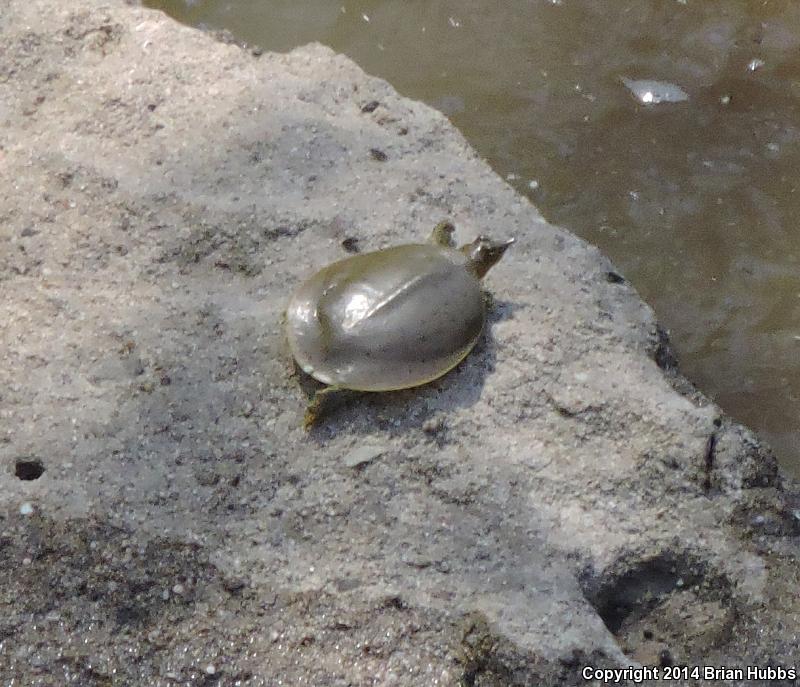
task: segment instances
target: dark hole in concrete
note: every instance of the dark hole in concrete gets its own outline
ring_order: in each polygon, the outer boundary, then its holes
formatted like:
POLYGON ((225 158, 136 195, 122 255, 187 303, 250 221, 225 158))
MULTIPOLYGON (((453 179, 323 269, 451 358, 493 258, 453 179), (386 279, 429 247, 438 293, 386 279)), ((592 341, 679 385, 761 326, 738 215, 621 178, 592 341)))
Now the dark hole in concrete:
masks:
POLYGON ((616 634, 626 619, 633 614, 644 615, 666 595, 676 589, 682 573, 690 577, 689 582, 693 583, 697 576, 690 573, 685 565, 676 566, 676 562, 672 557, 667 555, 640 562, 632 569, 609 581, 601 588, 593 600, 593 604, 611 632, 616 634))
POLYGON ((641 623, 649 629, 648 615, 669 596, 694 587, 696 592, 702 599, 727 601, 730 597, 730 583, 727 578, 710 570, 704 562, 686 553, 665 551, 649 559, 636 561, 629 567, 623 559, 616 570, 598 578, 588 573, 583 575, 581 582, 585 596, 594 607, 610 631, 617 636, 624 624, 641 623))
POLYGON ((28 459, 17 459, 15 465, 15 474, 19 479, 29 481, 38 479, 44 473, 45 469, 43 464, 40 460, 27 458, 28 459))

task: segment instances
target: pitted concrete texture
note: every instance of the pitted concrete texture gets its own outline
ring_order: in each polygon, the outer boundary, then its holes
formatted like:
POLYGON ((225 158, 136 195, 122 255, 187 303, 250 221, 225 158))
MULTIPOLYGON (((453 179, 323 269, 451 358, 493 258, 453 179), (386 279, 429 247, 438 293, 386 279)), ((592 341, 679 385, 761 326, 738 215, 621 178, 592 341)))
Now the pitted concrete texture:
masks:
POLYGON ((444 116, 366 75, 350 60, 316 44, 281 54, 256 55, 150 12, 116 2, 11 0, 0 7, 0 323, 0 676, 4 685, 583 685, 582 667, 673 664, 790 665, 796 660, 798 502, 766 448, 670 368, 671 353, 651 311, 597 250, 548 223, 478 158, 444 116), (358 245, 363 251, 423 239, 441 219, 452 219, 463 242, 481 232, 518 241, 485 281, 494 296, 489 325, 478 347, 457 369, 423 389, 353 398, 308 434, 301 429, 306 384, 294 377, 280 318, 290 291, 303 277, 358 245))

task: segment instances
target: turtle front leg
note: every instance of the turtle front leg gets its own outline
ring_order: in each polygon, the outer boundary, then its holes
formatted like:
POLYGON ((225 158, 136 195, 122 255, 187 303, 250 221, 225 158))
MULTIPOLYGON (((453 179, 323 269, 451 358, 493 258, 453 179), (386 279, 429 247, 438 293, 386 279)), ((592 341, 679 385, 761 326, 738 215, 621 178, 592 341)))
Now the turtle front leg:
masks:
POLYGON ((455 230, 454 225, 448 221, 442 221, 435 226, 430 237, 432 243, 446 247, 453 247, 454 243, 452 236, 455 230))

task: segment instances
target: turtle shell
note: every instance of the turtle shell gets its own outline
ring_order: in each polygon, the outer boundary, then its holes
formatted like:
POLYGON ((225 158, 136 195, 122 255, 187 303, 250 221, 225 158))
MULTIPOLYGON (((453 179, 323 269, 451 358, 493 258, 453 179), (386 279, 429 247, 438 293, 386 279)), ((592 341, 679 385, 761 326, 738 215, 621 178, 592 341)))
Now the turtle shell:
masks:
POLYGON ((287 336, 293 355, 304 371, 325 384, 362 391, 387 391, 417 386, 438 378, 459 363, 475 345, 485 323, 485 305, 479 280, 470 270, 468 257, 459 250, 435 244, 410 244, 350 257, 325 267, 302 284, 292 296, 287 311, 287 336))

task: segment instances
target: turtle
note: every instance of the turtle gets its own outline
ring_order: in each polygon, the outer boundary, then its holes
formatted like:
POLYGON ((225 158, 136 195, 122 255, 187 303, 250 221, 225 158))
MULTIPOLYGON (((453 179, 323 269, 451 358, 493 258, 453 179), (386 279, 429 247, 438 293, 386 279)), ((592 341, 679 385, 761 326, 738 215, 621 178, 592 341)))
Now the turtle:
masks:
POLYGON ((421 386, 441 377, 464 359, 476 344, 485 324, 486 304, 480 280, 515 240, 495 241, 484 235, 457 249, 452 238, 455 228, 451 222, 443 221, 436 225, 427 243, 406 244, 351 256, 326 266, 301 284, 290 298, 285 319, 287 339, 293 356, 301 370, 326 386, 317 391, 308 406, 303 423, 307 429, 314 425, 331 396, 338 391, 383 392, 421 386))

